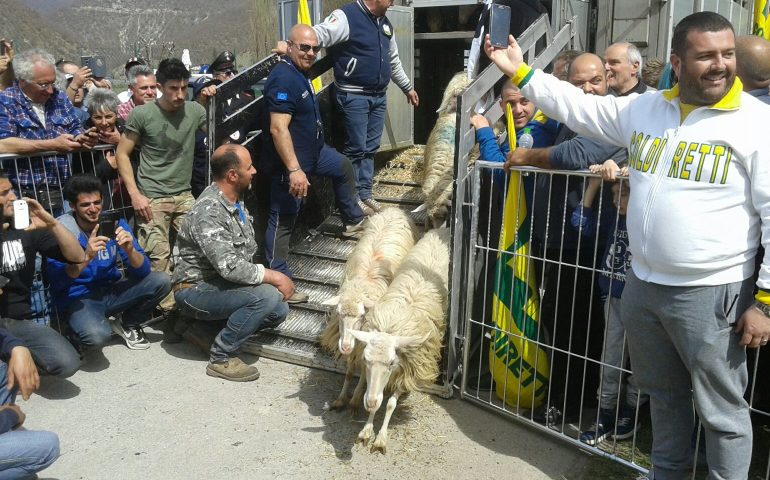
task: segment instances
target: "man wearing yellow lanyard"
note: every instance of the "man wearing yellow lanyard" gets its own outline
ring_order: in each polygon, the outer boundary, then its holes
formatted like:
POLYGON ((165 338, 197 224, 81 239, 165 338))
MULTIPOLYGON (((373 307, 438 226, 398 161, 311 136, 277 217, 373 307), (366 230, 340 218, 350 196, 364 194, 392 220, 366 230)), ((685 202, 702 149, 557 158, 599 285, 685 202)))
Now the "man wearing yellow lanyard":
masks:
POLYGON ((622 300, 622 312, 635 376, 641 389, 649 393, 653 428, 653 471, 655 479, 684 478, 692 469, 693 402, 705 432, 709 478, 747 478, 753 436, 748 406, 743 396, 748 381, 745 347, 765 346, 770 336, 770 258, 766 254, 757 284, 760 290, 753 304, 752 275, 755 255, 761 236, 767 252, 770 241, 770 153, 764 144, 765 128, 757 119, 768 118, 770 108, 744 92, 735 72, 735 35, 729 20, 713 12, 699 12, 683 18, 673 32, 671 64, 681 82, 672 89, 633 97, 595 97, 523 64, 520 48, 511 36, 507 49, 494 49, 487 39, 484 47, 489 56, 548 116, 560 120, 579 133, 600 137, 607 141, 628 148, 631 190, 627 221, 632 262, 622 300))

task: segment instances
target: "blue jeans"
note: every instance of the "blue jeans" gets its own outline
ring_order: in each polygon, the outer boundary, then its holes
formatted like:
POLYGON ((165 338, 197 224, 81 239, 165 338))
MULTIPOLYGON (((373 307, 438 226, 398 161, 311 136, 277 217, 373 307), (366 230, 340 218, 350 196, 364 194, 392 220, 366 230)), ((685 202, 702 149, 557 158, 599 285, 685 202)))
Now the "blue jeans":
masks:
POLYGON ((236 284, 220 278, 196 284, 194 287, 175 291, 175 300, 182 314, 199 320, 210 321, 227 319, 226 326, 216 337, 210 351, 210 361, 215 362, 228 360, 252 334, 263 328, 271 328, 280 324, 287 316, 289 309, 288 304, 284 302, 281 293, 274 287, 268 284, 254 285, 246 285, 236 284))
MULTIPOLYGON (((0 434, 0 480, 10 480, 28 477, 49 466, 59 457, 59 439, 54 432, 17 430, 0 434)), ((16 392, 12 392, 7 389, 7 366, 5 362, 0 362, 0 405, 7 405, 15 402, 16 392)))
POLYGON ((374 155, 380 147, 380 142, 383 130, 387 103, 386 95, 379 96, 365 95, 336 91, 336 101, 338 106, 343 114, 345 129, 345 145, 342 153, 349 158, 353 165, 356 176, 356 185, 358 196, 362 199, 368 199, 372 197, 372 180, 374 173, 374 155))
MULTIPOLYGON (((265 235, 265 251, 268 268, 279 271, 291 277, 291 272, 286 261, 289 251, 289 243, 293 227, 302 202, 289 193, 289 183, 288 176, 285 172, 281 174, 271 175, 270 192, 270 209, 267 228, 265 235)), ((304 170, 308 176, 313 175, 331 178, 335 195, 335 204, 339 210, 344 225, 355 224, 363 220, 364 216, 362 211, 357 202, 358 198, 354 189, 354 173, 350 161, 334 149, 326 145, 322 149, 318 160, 314 167, 304 170)))
POLYGON ((79 354, 68 340, 50 327, 39 324, 32 320, 17 320, 5 318, 0 318, 0 327, 7 329, 12 335, 20 339, 30 351, 37 367, 47 374, 62 377, 69 377, 79 369, 80 361, 79 354))
POLYGON ((106 317, 113 315, 122 314, 122 322, 125 327, 137 326, 148 320, 154 307, 170 292, 171 286, 170 278, 163 272, 152 272, 142 279, 130 278, 119 281, 109 287, 92 292, 90 296, 77 299, 70 304, 67 312, 69 325, 79 342, 84 345, 95 347, 103 346, 109 341, 112 335, 112 328, 106 317))

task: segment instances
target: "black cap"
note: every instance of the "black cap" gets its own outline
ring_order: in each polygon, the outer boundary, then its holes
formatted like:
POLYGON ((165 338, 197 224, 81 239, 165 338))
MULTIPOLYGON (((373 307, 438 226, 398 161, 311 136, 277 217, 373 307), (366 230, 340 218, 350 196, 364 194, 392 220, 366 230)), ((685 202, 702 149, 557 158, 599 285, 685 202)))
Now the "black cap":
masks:
POLYGON ((192 84, 193 97, 192 95, 193 101, 197 98, 200 93, 202 89, 214 85, 219 85, 223 82, 218 79, 206 79, 205 77, 201 77, 192 84))
POLYGON ((237 72, 235 64, 235 56, 232 52, 228 51, 224 51, 215 58, 210 65, 209 71, 213 73, 226 72, 230 71, 237 72))
POLYGON ((139 57, 130 57, 132 58, 128 59, 126 63, 124 68, 127 72, 131 67, 138 65, 147 65, 147 64, 145 60, 139 57))

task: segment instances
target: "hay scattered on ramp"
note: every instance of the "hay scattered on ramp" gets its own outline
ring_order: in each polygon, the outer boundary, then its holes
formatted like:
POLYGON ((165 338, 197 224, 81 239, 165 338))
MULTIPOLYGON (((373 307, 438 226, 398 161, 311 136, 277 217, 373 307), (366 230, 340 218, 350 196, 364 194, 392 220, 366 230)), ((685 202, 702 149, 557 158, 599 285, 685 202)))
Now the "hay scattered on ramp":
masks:
POLYGON ((419 145, 415 145, 399 152, 398 154, 387 162, 386 167, 381 169, 375 176, 375 182, 383 181, 421 183, 423 174, 423 162, 424 146, 419 145))

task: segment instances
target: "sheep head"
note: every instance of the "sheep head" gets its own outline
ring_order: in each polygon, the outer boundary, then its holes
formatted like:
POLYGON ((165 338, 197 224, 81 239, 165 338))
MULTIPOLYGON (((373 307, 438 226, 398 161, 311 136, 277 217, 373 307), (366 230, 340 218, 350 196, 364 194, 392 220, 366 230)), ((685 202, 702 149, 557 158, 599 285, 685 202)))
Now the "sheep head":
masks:
POLYGON ((342 355, 351 355, 355 346, 355 338, 351 333, 352 330, 361 328, 363 322, 363 318, 366 312, 366 306, 360 302, 352 306, 347 306, 352 308, 345 308, 342 304, 338 304, 336 310, 339 320, 339 340, 338 344, 339 350, 342 355))
POLYGON ((365 409, 369 412, 377 411, 382 403, 384 390, 388 384, 391 374, 399 368, 398 350, 421 345, 428 337, 403 336, 393 335, 382 332, 367 332, 356 330, 349 330, 350 334, 366 344, 362 355, 366 366, 366 378, 367 386, 363 401, 365 409))

